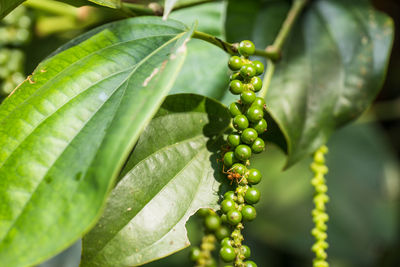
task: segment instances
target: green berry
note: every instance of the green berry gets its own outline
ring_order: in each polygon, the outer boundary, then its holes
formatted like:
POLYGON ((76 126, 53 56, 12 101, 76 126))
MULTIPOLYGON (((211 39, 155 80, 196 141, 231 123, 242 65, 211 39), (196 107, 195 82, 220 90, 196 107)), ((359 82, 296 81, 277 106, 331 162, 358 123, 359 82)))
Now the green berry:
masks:
POLYGON ((226 224, 227 222, 227 215, 226 214, 222 214, 220 218, 221 218, 221 222, 226 224))
POLYGON ((229 105, 229 110, 232 117, 234 117, 238 115, 242 115, 241 109, 241 105, 239 103, 235 102, 234 102, 229 105))
POLYGON ((220 242, 221 247, 226 246, 232 246, 233 240, 232 240, 228 237, 224 237, 226 238, 222 239, 221 244, 220 242))
POLYGON ((222 225, 215 231, 215 235, 218 240, 221 240, 229 236, 230 234, 230 230, 227 226, 223 225, 222 225))
POLYGON ((267 129, 267 123, 265 119, 261 119, 261 120, 254 124, 253 127, 257 132, 259 134, 260 134, 264 133, 267 129))
POLYGON ((234 72, 236 73, 232 73, 230 76, 230 81, 237 80, 242 80, 243 76, 242 78, 239 72, 234 72))
POLYGON ((193 247, 190 252, 189 255, 189 259, 194 262, 195 262, 199 259, 201 254, 201 250, 197 247, 193 247))
POLYGON ((220 256, 223 261, 228 262, 233 261, 235 259, 236 255, 234 248, 230 246, 223 246, 220 250, 220 256))
POLYGON ((235 198, 235 193, 232 191, 227 191, 224 195, 224 199, 229 199, 234 200, 235 198))
POLYGON ((243 65, 240 69, 240 75, 245 79, 254 77, 256 73, 256 71, 255 67, 251 64, 245 64, 247 65, 243 65))
POLYGON ((241 175, 244 175, 246 173, 247 169, 243 164, 239 163, 235 163, 231 168, 233 172, 237 173, 241 175))
POLYGON ((265 100, 264 99, 260 97, 256 97, 255 101, 252 103, 252 106, 256 106, 255 105, 262 107, 260 108, 264 108, 265 102, 265 100))
POLYGON ((261 180, 262 176, 260 171, 257 169, 253 168, 248 171, 247 181, 251 184, 258 184, 261 180))
POLYGON ((252 78, 250 82, 253 87, 254 91, 257 92, 260 90, 261 90, 262 86, 262 82, 261 78, 255 76, 255 77, 252 78))
POLYGON ((261 62, 257 60, 253 61, 253 63, 254 65, 256 70, 256 74, 257 76, 262 74, 264 71, 264 64, 261 62))
POLYGON ((228 64, 229 68, 234 71, 237 70, 238 70, 242 67, 243 63, 241 58, 238 56, 233 56, 229 59, 228 64))
POLYGON ((235 157, 234 152, 230 151, 228 153, 227 151, 224 155, 223 161, 225 166, 229 168, 230 167, 237 161, 235 157))
MULTIPOLYGON (((251 147, 251 150, 255 153, 260 153, 264 150, 265 146, 265 145, 264 141, 260 138, 257 138, 254 142, 251 147)), ((236 151, 235 154, 236 156, 236 151)))
POLYGON ((233 200, 229 199, 226 199, 222 201, 221 205, 221 209, 224 213, 228 213, 230 210, 235 209, 235 202, 233 200))
POLYGON ((230 265, 226 265, 223 267, 235 267, 231 265, 230 265))
POLYGON ((205 217, 211 214, 211 210, 208 208, 202 208, 198 210, 197 213, 199 215, 203 217, 205 217))
POLYGON ((240 96, 241 101, 245 104, 252 104, 256 97, 255 93, 253 91, 247 90, 245 91, 243 91, 240 96))
POLYGON ((206 217, 204 222, 207 229, 211 231, 214 231, 219 228, 221 224, 221 220, 218 215, 217 215, 213 214, 215 215, 210 215, 206 217))
POLYGON ((249 247, 245 245, 242 245, 240 248, 241 252, 244 256, 245 258, 249 258, 251 255, 251 251, 249 247))
POLYGON ((240 145, 235 148, 235 157, 240 160, 244 161, 250 158, 252 153, 250 147, 246 145, 240 145))
POLYGON ((264 113, 262 108, 258 106, 252 106, 247 110, 246 115, 249 121, 255 123, 263 119, 264 113))
POLYGON ((247 221, 251 221, 255 219, 256 217, 256 211, 254 207, 250 205, 245 205, 242 209, 241 211, 243 219, 247 221))
POLYGON ((242 216, 241 212, 235 209, 236 210, 230 210, 227 214, 227 219, 229 224, 233 225, 237 225, 242 220, 242 216))
POLYGON ((255 262, 251 261, 246 261, 245 263, 244 261, 245 267, 257 267, 257 264, 255 262))
POLYGON ((244 40, 239 43, 238 51, 242 56, 247 57, 253 55, 255 52, 255 46, 252 41, 246 40, 244 40))
POLYGON ((195 262, 196 261, 200 258, 201 252, 201 250, 197 247, 193 247, 190 252, 189 255, 190 260, 195 262))
POLYGON ((228 144, 233 148, 239 145, 240 145, 241 141, 241 135, 237 133, 233 133, 229 135, 227 139, 228 144))
POLYGON ((243 115, 236 115, 233 119, 233 125, 237 130, 241 131, 247 128, 248 128, 249 124, 247 117, 243 115))
POLYGON ((205 267, 218 267, 217 264, 216 260, 214 258, 210 258, 205 264, 205 267))
MULTIPOLYGON (((245 198, 245 201, 249 204, 256 204, 260 199, 260 191, 256 188, 252 187, 247 190, 247 191, 244 198, 245 198)), ((229 214, 228 216, 228 222, 229 220, 229 214)))
POLYGON ((247 128, 242 132, 241 137, 241 141, 246 144, 252 144, 258 136, 258 135, 255 129, 251 128, 247 128))
POLYGON ((241 81, 239 80, 234 80, 230 82, 230 84, 229 89, 232 94, 237 95, 243 92, 244 88, 244 87, 241 81))

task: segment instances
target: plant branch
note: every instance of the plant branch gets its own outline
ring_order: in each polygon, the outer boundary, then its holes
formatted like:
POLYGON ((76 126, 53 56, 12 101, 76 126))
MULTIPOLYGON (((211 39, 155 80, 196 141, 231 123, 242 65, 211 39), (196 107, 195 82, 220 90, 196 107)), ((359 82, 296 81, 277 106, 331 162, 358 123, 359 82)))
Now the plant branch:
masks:
MULTIPOLYGON (((193 38, 200 39, 210 43, 217 46, 222 49, 228 53, 232 55, 236 54, 238 51, 238 43, 231 44, 231 43, 222 40, 215 36, 205 33, 197 31, 194 31, 193 38)), ((268 58, 270 58, 274 55, 272 55, 267 51, 260 49, 256 49, 255 54, 255 55, 262 56, 268 58)))
POLYGON ((53 14, 64 16, 68 16, 73 17, 77 19, 79 19, 79 8, 74 7, 64 3, 60 2, 45 0, 29 0, 24 3, 25 6, 39 10, 53 14))
POLYGON ((266 51, 274 55, 274 59, 275 61, 280 59, 281 57, 281 51, 284 44, 297 18, 304 8, 308 2, 308 0, 294 0, 285 20, 283 23, 281 28, 279 32, 272 45, 266 47, 266 51))
POLYGON ((265 97, 270 86, 275 69, 275 62, 281 58, 282 54, 281 50, 297 18, 307 4, 308 0, 294 0, 285 20, 282 25, 280 30, 272 45, 266 47, 265 51, 270 55, 269 60, 267 60, 267 69, 265 74, 262 88, 259 94, 260 97, 265 98, 265 97))

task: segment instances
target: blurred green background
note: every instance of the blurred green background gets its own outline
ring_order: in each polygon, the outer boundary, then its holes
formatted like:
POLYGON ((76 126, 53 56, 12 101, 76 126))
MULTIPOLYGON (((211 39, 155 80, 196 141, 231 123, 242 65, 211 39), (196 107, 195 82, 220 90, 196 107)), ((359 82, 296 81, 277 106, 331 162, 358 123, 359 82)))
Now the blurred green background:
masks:
MULTIPOLYGON (((400 43, 399 37, 400 19, 400 3, 396 0, 374 0, 374 6, 392 16, 395 22, 396 35, 387 78, 382 91, 373 106, 355 123, 345 127, 335 133, 328 144, 330 151, 327 157, 327 164, 330 170, 327 179, 331 201, 327 204, 330 218, 328 223, 329 261, 333 267, 368 267, 372 266, 393 267, 400 266, 400 216, 400 171, 399 167, 400 147, 400 43)), ((309 169, 310 159, 305 159, 283 173, 282 170, 286 156, 275 146, 269 143, 266 152, 256 157, 253 163, 264 175, 259 187, 262 193, 262 200, 257 206, 258 218, 245 228, 246 244, 252 248, 252 259, 261 267, 275 266, 290 267, 311 266, 312 254, 310 250, 313 240, 310 234, 312 227, 311 211, 313 206, 312 200, 313 190, 310 181, 312 174, 309 169)), ((26 74, 30 74, 36 65, 59 46, 83 31, 105 21, 119 19, 118 15, 111 14, 106 10, 97 11, 84 23, 79 24, 63 22, 64 29, 45 28, 56 18, 42 11, 30 12, 37 22, 34 35, 30 44, 24 48, 26 56, 25 66, 26 74)), ((66 251, 39 266, 44 267, 74 267, 79 265, 80 243, 78 242, 66 251)), ((188 260, 189 247, 171 256, 146 265, 150 267, 166 267, 193 266, 188 260)), ((198 218, 194 217, 186 224, 192 244, 198 244, 201 238, 202 226, 198 218)))

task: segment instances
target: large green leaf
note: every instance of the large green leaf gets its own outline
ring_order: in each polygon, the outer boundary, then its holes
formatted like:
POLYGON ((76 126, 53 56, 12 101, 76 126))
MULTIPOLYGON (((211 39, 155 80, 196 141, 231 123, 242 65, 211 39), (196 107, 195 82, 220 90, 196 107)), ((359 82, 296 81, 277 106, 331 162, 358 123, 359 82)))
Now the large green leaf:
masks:
POLYGON ((183 63, 186 52, 185 43, 191 34, 182 23, 151 17, 143 17, 110 24, 102 31, 76 46, 62 52, 40 64, 32 76, 17 89, 0 107, 0 256, 3 266, 22 266, 34 264, 65 248, 77 239, 94 224, 99 215, 105 198, 141 131, 155 113, 171 87, 183 63))
POLYGON ((164 103, 158 113, 144 131, 137 144, 122 173, 121 178, 109 197, 105 211, 96 226, 83 238, 83 253, 81 266, 137 266, 170 254, 189 245, 186 233, 185 224, 189 217, 201 207, 217 207, 220 173, 215 152, 221 147, 222 135, 230 125, 230 116, 225 107, 213 100, 197 95, 185 94, 169 96, 164 103))
MULTIPOLYGON (((384 78, 393 38, 393 21, 387 16, 374 10, 368 1, 350 0, 317 0, 311 2, 294 27, 283 49, 283 60, 277 64, 276 72, 266 98, 269 113, 278 124, 286 138, 289 157, 287 165, 290 165, 312 152, 327 140, 335 129, 359 116, 371 103, 380 89, 384 78)), ((287 1, 275 1, 269 2, 230 0, 228 8, 226 25, 228 40, 239 41, 243 39, 253 39, 260 48, 271 44, 289 7, 287 1)))
POLYGON ((19 5, 25 1, 23 0, 0 0, 0 20, 3 18, 15 8, 19 5))

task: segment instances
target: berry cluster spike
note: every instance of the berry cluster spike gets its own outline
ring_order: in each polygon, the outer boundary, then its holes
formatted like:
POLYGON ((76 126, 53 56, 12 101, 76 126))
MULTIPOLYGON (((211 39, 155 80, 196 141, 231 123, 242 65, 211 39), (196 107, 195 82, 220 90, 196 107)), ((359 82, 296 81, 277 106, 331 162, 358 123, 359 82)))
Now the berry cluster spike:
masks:
POLYGON ((329 218, 326 212, 326 204, 329 200, 327 193, 327 187, 325 177, 323 176, 327 174, 328 170, 327 166, 325 164, 325 155, 328 151, 328 148, 326 146, 322 146, 315 152, 314 156, 314 160, 310 167, 314 174, 314 177, 311 182, 315 189, 315 194, 313 199, 315 206, 312 212, 312 215, 315 226, 311 232, 315 238, 315 242, 313 246, 312 245, 312 250, 315 254, 315 258, 313 262, 313 267, 329 267, 328 261, 326 261, 327 257, 326 249, 328 248, 328 243, 326 242, 327 236, 327 227, 326 223, 329 218))
POLYGON ((232 262, 234 267, 253 267, 257 266, 253 261, 247 260, 251 256, 250 248, 242 243, 244 238, 241 232, 245 223, 254 220, 257 214, 254 205, 260 200, 260 192, 257 188, 253 186, 259 183, 261 179, 261 175, 260 171, 254 168, 248 168, 250 164, 250 158, 253 154, 262 152, 266 146, 260 135, 264 133, 267 129, 267 123, 264 118, 265 102, 263 98, 257 97, 255 93, 259 91, 262 87, 262 81, 258 76, 264 72, 264 65, 259 61, 251 61, 248 57, 254 54, 255 48, 254 44, 250 41, 245 40, 240 43, 238 50, 241 56, 233 56, 229 59, 228 66, 234 73, 231 75, 229 89, 232 94, 240 95, 240 100, 230 104, 229 109, 232 119, 232 123, 235 130, 227 136, 227 142, 229 149, 225 153, 223 157, 223 171, 226 175, 229 183, 235 185, 235 190, 226 192, 223 201, 221 202, 222 222, 230 226, 232 230, 231 235, 221 241, 220 258, 226 262, 232 262))
POLYGON ((20 47, 28 42, 30 38, 30 29, 32 22, 31 18, 27 15, 27 11, 24 6, 20 6, 5 17, 0 23, 0 95, 7 95, 18 85, 25 80, 25 76, 23 72, 23 66, 25 58, 24 54, 20 49, 20 47))

